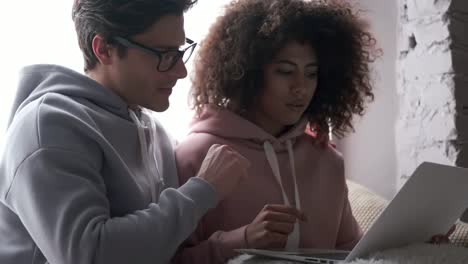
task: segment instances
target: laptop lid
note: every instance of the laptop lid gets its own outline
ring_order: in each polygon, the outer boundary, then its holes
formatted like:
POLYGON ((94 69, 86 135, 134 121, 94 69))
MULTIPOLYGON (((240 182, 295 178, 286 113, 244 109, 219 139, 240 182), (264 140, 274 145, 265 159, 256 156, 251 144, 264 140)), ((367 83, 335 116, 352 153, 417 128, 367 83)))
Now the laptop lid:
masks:
POLYGON ((428 162, 423 162, 416 170, 392 200, 347 257, 347 261, 353 260, 358 257, 362 257, 377 251, 405 246, 409 244, 429 241, 433 235, 446 233, 461 215, 468 206, 468 169, 428 162))
POLYGON ((401 247, 410 244, 428 241, 433 235, 446 233, 468 206, 468 169, 427 162, 423 162, 399 191, 355 247, 349 254, 345 251, 313 249, 303 249, 298 252, 279 250, 240 249, 236 251, 243 253, 298 261, 306 263, 335 263, 339 260, 351 261, 360 257, 365 257, 371 253, 391 248, 401 247))

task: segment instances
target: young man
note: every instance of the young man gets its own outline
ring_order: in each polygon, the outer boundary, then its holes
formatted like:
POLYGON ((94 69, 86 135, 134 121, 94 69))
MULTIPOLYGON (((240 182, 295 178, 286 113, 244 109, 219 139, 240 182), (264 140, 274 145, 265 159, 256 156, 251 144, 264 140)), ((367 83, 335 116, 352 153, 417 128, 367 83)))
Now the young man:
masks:
POLYGON ((214 145, 210 149, 195 178, 177 189, 178 185, 173 149, 169 137, 147 110, 164 111, 169 107, 168 98, 177 80, 186 77, 187 73, 184 63, 190 55, 195 45, 185 35, 183 27, 183 14, 196 1, 182 0, 75 0, 73 12, 79 43, 84 55, 86 76, 60 66, 40 65, 27 67, 23 71, 7 133, 6 146, 0 162, 0 264, 42 263, 58 264, 107 263, 168 263, 179 245, 194 229, 201 216, 231 192, 244 177, 249 162, 227 146, 214 145))

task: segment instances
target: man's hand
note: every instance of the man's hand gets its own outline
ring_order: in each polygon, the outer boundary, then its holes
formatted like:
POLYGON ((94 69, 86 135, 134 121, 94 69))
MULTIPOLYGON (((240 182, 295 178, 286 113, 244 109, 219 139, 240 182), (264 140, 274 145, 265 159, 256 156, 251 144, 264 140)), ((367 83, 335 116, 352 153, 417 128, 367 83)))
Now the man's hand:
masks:
POLYGON ((246 227, 245 234, 245 242, 249 248, 283 248, 286 244, 289 235, 293 230, 295 223, 299 220, 306 221, 305 214, 295 208, 284 205, 276 204, 278 205, 271 204, 273 205, 267 205, 263 208, 252 222, 246 227))
POLYGON ((221 200, 227 197, 239 184, 247 175, 247 170, 251 163, 247 159, 227 145, 214 144, 210 147, 198 173, 198 177, 202 178, 213 186, 220 196, 221 200))

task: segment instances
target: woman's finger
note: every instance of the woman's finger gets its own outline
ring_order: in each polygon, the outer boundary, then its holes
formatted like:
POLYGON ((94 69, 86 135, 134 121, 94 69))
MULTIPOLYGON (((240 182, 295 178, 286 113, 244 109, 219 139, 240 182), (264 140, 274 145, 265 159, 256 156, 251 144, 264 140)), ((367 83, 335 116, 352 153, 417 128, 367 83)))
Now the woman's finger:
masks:
POLYGON ((294 224, 292 223, 277 222, 271 221, 266 221, 265 224, 264 228, 269 231, 286 235, 288 235, 292 232, 294 228, 294 224))

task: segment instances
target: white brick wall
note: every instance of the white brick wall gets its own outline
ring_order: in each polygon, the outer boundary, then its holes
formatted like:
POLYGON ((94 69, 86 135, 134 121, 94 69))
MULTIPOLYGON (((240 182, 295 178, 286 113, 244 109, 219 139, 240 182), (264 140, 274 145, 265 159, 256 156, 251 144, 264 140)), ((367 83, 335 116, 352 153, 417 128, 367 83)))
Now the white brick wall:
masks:
POLYGON ((468 91, 465 91, 468 83, 468 31, 468 1, 464 0, 399 0, 400 13, 399 30, 397 72, 397 92, 399 100, 399 113, 396 124, 397 164, 397 190, 405 182, 407 178, 422 161, 432 161, 451 165, 468 166, 468 160, 465 153, 467 146, 464 142, 468 139, 468 91))

